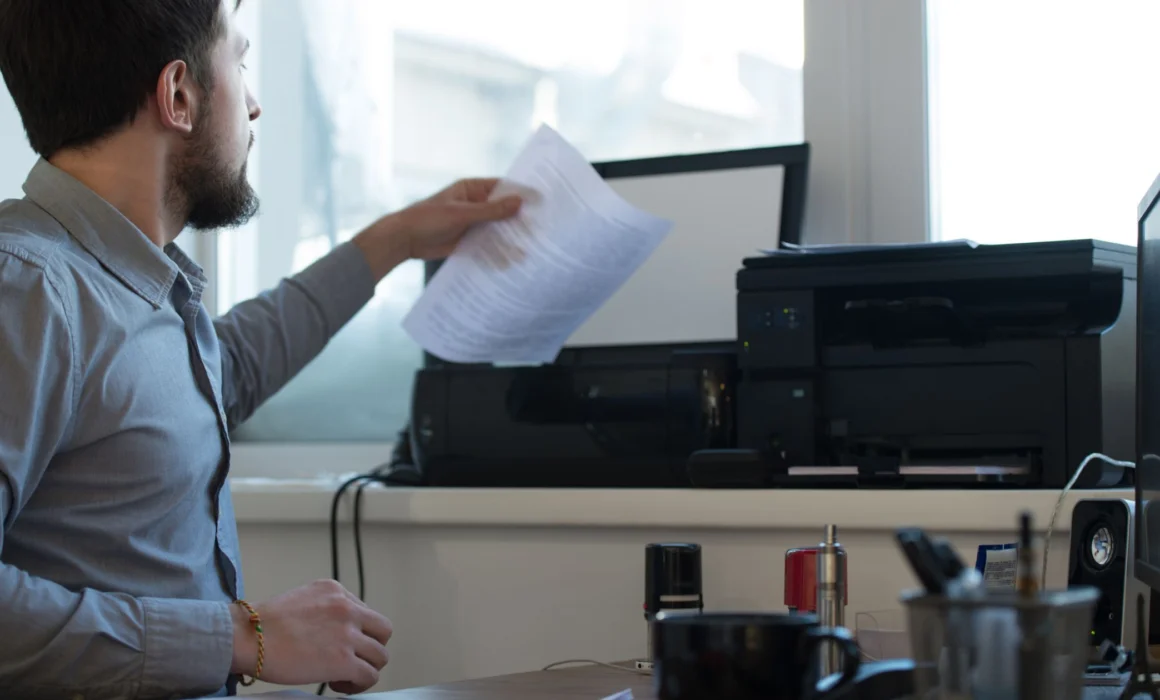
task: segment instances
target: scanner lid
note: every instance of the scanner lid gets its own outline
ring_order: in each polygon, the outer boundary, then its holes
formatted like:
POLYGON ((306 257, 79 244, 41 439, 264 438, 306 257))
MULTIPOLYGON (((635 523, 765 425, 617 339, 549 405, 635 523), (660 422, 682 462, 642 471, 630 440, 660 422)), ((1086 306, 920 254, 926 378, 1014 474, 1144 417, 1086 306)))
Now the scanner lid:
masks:
POLYGON ((789 251, 745 259, 736 279, 738 291, 882 284, 906 284, 926 281, 1020 279, 1040 277, 1078 276, 1121 271, 1124 279, 1136 279, 1136 247, 1091 239, 1042 242, 969 246, 950 242, 942 244, 893 245, 822 248, 799 253, 789 251))

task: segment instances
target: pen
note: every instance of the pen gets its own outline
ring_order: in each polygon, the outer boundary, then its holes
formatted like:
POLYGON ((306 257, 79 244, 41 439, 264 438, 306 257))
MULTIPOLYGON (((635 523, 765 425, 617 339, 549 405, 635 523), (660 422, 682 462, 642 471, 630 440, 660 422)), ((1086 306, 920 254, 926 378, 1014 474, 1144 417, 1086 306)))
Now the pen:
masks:
POLYGON ((1037 651, 1041 646, 1041 641, 1037 637, 1034 623, 1035 611, 1030 604, 1036 597, 1038 588, 1033 563, 1031 516, 1026 510, 1020 516, 1019 547, 1019 569, 1017 574, 1016 587, 1020 608, 1018 619, 1018 632, 1021 638, 1019 645, 1019 697, 1026 698, 1038 697, 1036 693, 1038 689, 1038 676, 1042 672, 1043 660, 1037 651))
POLYGON ((1016 591, 1025 598, 1034 596, 1037 592, 1038 587, 1034 570, 1034 563, 1030 512, 1023 512, 1020 517, 1019 554, 1018 571, 1016 583, 1016 591))

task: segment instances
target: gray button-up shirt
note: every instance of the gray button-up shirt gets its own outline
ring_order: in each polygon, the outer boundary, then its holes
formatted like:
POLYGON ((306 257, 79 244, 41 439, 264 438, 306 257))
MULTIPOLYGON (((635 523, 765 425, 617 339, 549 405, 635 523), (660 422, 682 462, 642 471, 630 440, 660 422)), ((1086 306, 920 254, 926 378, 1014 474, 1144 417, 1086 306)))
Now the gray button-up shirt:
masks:
POLYGON ((175 244, 161 250, 108 203, 63 171, 41 160, 26 179, 24 199, 0 203, 0 697, 101 699, 190 696, 223 691, 231 683, 232 627, 228 604, 243 595, 238 541, 227 476, 230 464, 229 432, 321 351, 331 336, 372 297, 375 281, 362 253, 349 242, 259 298, 241 304, 223 318, 212 320, 200 299, 207 280, 175 244))

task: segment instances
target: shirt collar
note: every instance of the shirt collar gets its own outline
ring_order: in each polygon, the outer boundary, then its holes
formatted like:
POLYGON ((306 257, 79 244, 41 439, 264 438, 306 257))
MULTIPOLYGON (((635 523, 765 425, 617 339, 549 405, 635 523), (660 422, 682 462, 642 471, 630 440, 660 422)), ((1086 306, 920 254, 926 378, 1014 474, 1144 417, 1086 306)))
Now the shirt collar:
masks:
POLYGON ((76 179, 41 158, 28 175, 24 187, 27 197, 56 219, 81 245, 126 286, 158 309, 166 300, 180 271, 202 281, 201 270, 171 244, 164 253, 118 210, 76 179), (181 259, 171 258, 175 251, 181 259))
POLYGON ((164 252, 177 266, 180 270, 184 279, 189 285, 196 300, 200 301, 208 281, 202 268, 197 264, 175 243, 170 243, 165 247, 164 252))

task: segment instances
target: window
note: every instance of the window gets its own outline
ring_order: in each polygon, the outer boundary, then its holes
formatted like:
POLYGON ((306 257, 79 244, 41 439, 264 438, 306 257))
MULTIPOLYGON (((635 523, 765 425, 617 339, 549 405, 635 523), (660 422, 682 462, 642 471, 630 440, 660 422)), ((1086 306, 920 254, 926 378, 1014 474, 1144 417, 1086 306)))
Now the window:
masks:
POLYGON ((1160 3, 1148 0, 1101 3, 1061 3, 1050 0, 928 0, 930 119, 931 128, 933 236, 945 239, 970 238, 983 244, 1087 237, 1134 245, 1136 238, 1136 207, 1160 168, 1160 92, 1153 87, 1158 66, 1153 50, 1160 21, 1160 3))
MULTIPOLYGON (((501 174, 531 131, 542 122, 552 124, 594 161, 792 143, 803 141, 804 0, 593 0, 583 3, 547 3, 534 0, 501 0, 485 4, 456 0, 397 3, 368 0, 250 0, 242 5, 241 21, 253 43, 249 78, 264 110, 251 159, 251 177, 263 201, 263 216, 244 229, 219 234, 215 251, 216 311, 222 312, 309 264, 378 216, 426 196, 461 176, 501 174)), ((400 329, 401 320, 422 289, 422 267, 409 262, 383 281, 374 300, 334 340, 324 353, 237 431, 235 440, 254 442, 386 442, 407 420, 413 374, 422 354, 400 329)))

